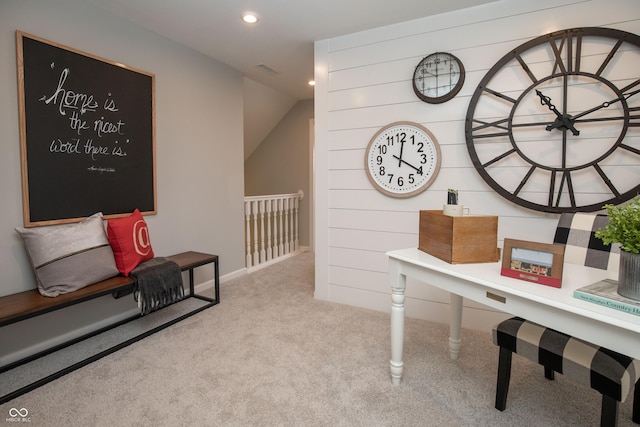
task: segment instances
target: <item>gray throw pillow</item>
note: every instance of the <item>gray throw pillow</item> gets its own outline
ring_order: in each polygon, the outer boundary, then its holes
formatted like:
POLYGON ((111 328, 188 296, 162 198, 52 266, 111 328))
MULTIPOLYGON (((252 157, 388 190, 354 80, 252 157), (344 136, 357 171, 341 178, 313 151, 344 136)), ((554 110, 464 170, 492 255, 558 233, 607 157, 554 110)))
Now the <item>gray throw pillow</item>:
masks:
POLYGON ((22 238, 38 284, 38 290, 43 296, 53 297, 76 290, 119 274, 115 262, 113 252, 109 244, 102 219, 102 213, 97 213, 78 223, 28 228, 17 227, 16 230, 22 238))

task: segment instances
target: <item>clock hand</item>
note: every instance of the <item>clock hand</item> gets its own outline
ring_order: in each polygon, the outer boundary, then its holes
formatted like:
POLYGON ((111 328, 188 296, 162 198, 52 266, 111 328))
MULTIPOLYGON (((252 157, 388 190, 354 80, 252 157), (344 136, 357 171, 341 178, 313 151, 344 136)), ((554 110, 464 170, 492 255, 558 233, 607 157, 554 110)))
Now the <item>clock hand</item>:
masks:
POLYGON ((434 73, 430 71, 426 70, 421 70, 421 74, 423 75, 419 77, 424 77, 424 75, 428 74, 428 75, 436 77, 438 76, 438 73, 434 73))
POLYGON ((398 167, 401 167, 402 161, 403 149, 404 145, 404 141, 400 141, 401 146, 400 149, 400 157, 397 159, 399 160, 398 167))
POLYGON ((394 158, 398 159, 400 163, 403 163, 407 165, 417 171, 418 174, 421 175, 423 174, 422 169, 422 167, 418 168, 416 168, 416 167, 395 155, 393 155, 394 158))
POLYGON ((596 111, 603 108, 606 108, 615 103, 620 101, 625 100, 636 94, 640 92, 640 89, 624 94, 620 96, 609 101, 604 102, 601 104, 595 107, 585 111, 572 117, 573 120, 579 118, 596 111))
POLYGON ((570 116, 561 114, 551 102, 551 98, 543 95, 543 94, 540 90, 536 90, 536 94, 540 97, 541 103, 542 105, 546 105, 549 109, 555 113, 558 118, 551 124, 547 125, 546 130, 549 131, 563 126, 567 129, 571 130, 574 136, 579 135, 579 131, 573 126, 573 120, 570 116))
MULTIPOLYGON (((576 123, 599 122, 607 122, 619 120, 622 121, 628 118, 624 116, 611 116, 609 117, 601 117, 591 118, 572 120, 576 123)), ((518 123, 512 123, 511 126, 513 128, 537 127, 545 123, 537 122, 520 122, 518 123)), ((495 126, 501 129, 507 129, 504 127, 495 126)), ((552 126, 556 123, 552 124, 546 126, 552 126)), ((640 116, 635 116, 636 119, 640 117, 640 116)), ((563 124, 558 124, 559 126, 563 124)))
POLYGON ((551 102, 551 98, 547 96, 544 95, 540 90, 536 90, 536 94, 540 97, 542 105, 546 105, 549 109, 555 113, 557 117, 562 119, 563 117, 562 115, 551 102))

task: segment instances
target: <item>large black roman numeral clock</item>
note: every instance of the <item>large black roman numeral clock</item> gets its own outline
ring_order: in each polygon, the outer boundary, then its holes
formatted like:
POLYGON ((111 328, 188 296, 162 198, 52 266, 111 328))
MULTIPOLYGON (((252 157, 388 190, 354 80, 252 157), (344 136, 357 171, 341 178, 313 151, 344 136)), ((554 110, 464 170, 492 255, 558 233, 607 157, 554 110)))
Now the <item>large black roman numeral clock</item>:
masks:
POLYGON ((576 28, 555 32, 532 39, 509 52, 492 67, 480 82, 471 99, 466 118, 465 129, 467 147, 475 168, 489 185, 503 197, 526 208, 553 213, 600 210, 605 203, 618 204, 628 200, 640 192, 640 36, 619 30, 603 28, 576 28))

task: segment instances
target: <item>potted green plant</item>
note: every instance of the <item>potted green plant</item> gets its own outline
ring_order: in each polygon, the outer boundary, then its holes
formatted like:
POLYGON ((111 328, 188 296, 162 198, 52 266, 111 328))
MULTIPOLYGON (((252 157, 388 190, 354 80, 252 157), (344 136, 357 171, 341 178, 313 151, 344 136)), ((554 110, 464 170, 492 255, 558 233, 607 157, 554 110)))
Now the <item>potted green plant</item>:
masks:
POLYGON ((600 239, 606 244, 619 243, 621 248, 620 257, 618 293, 625 297, 640 300, 640 196, 635 196, 628 204, 616 206, 610 204, 603 206, 606 210, 609 220, 606 226, 596 231, 595 236, 600 239))

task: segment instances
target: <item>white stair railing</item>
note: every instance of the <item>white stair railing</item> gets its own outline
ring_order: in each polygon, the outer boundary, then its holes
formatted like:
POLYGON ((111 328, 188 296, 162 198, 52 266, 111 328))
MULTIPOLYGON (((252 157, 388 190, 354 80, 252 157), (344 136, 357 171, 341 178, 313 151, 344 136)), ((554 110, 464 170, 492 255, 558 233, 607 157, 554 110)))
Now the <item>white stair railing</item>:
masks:
POLYGON ((304 197, 303 191, 299 189, 298 193, 245 197, 244 201, 246 230, 245 229, 246 245, 246 268, 251 269, 267 265, 286 257, 294 255, 300 251, 299 240, 299 203, 304 197))

